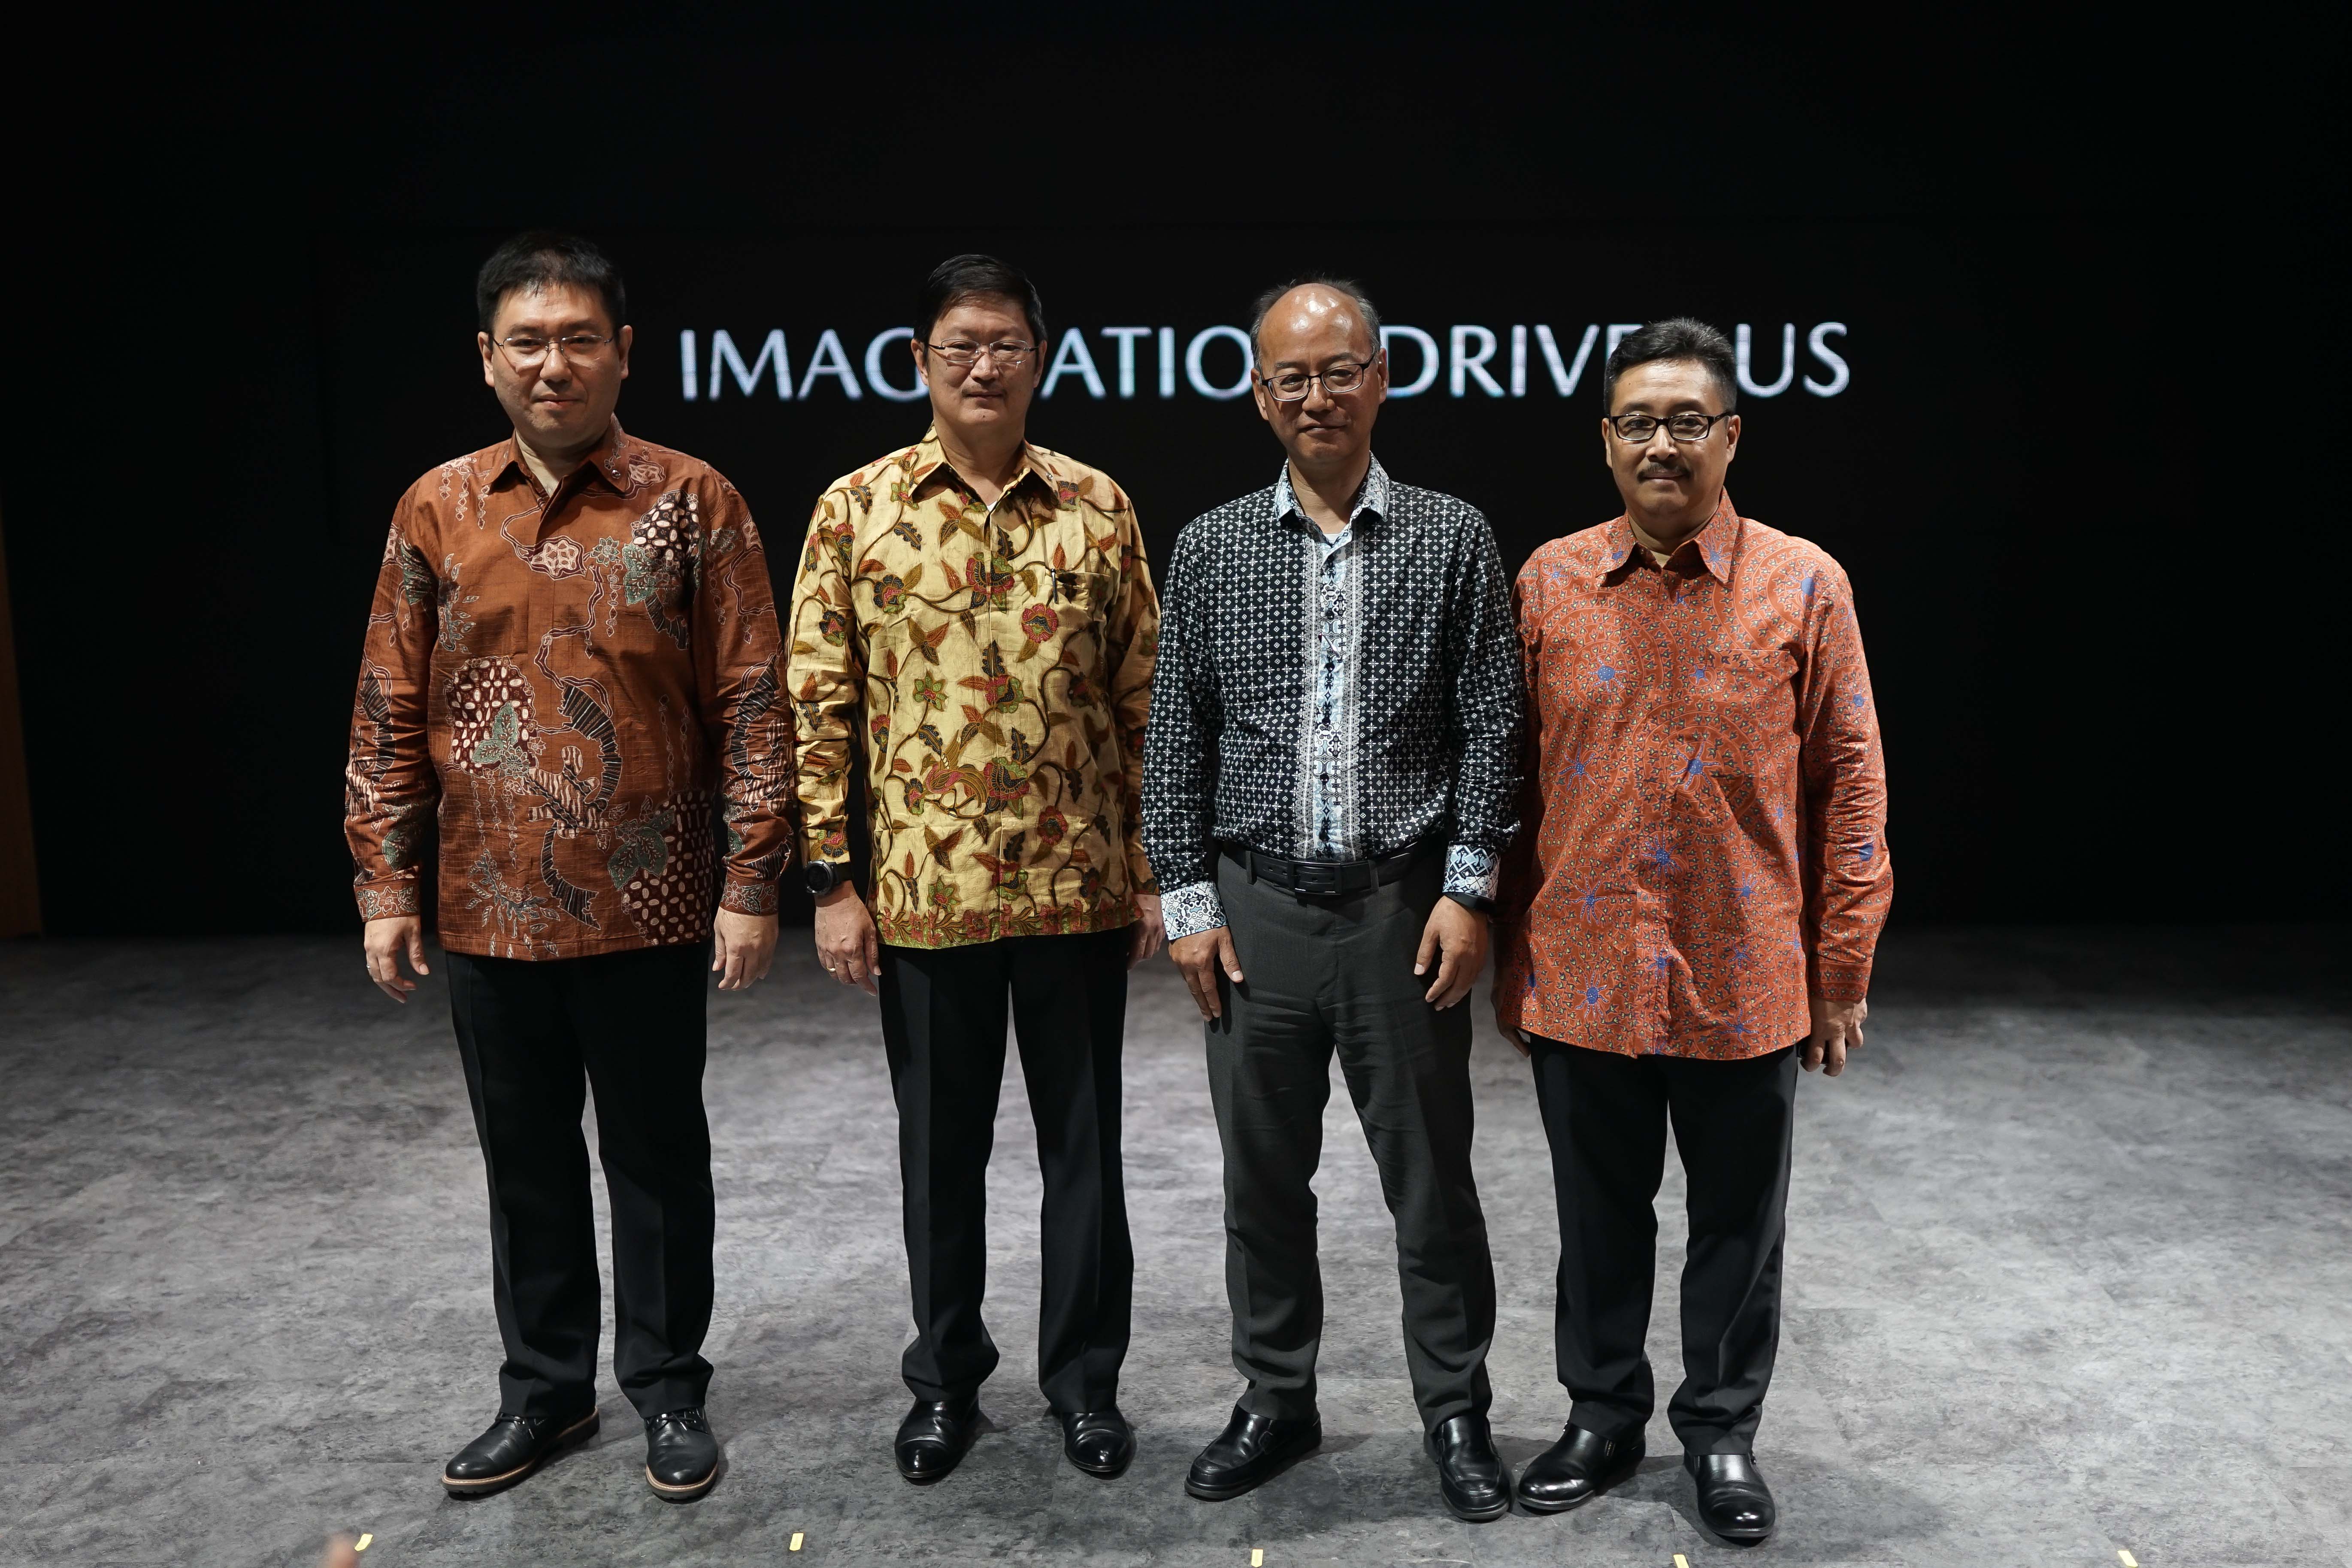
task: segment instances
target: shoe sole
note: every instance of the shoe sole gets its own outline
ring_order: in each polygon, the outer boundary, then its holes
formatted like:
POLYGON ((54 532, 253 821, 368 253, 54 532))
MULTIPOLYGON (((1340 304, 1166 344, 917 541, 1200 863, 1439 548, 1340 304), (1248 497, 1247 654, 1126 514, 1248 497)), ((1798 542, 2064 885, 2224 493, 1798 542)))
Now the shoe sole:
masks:
POLYGON ((559 1434, 544 1449, 523 1465, 498 1476, 461 1481, 445 1474, 442 1479, 447 1494, 457 1497, 481 1496, 518 1483, 558 1454, 596 1434, 600 1426, 600 1412, 593 1411, 559 1434))
POLYGON ((1515 1500, 1522 1510, 1532 1514, 1551 1515, 1570 1511, 1581 1507, 1633 1477, 1641 1461, 1638 1457, 1634 1461, 1606 1477, 1591 1490, 1581 1497, 1568 1502, 1538 1501, 1518 1494, 1515 1500))
MULTIPOLYGON (((928 1476, 918 1476, 908 1471, 903 1462, 898 1462, 898 1474, 911 1485, 925 1486, 935 1484, 954 1472, 976 1444, 978 1436, 982 1434, 985 1416, 976 1416, 972 1432, 961 1449, 957 1450, 946 1468, 928 1476)), ((928 1447, 945 1447, 942 1445, 924 1445, 928 1447)))
POLYGON ((1477 1523, 1489 1522, 1503 1517, 1510 1510, 1510 1500, 1507 1494, 1502 1503, 1490 1509, 1473 1510, 1463 1509, 1441 1492, 1441 1497, 1449 1511, 1461 1521, 1477 1523))
POLYGON ((692 1500, 705 1495, 715 1485, 719 1473, 716 1466, 709 1475, 698 1481, 680 1485, 664 1483, 656 1478, 648 1466, 646 1470, 646 1478, 651 1489, 665 1500, 678 1502, 692 1500))
POLYGON ((1107 1480, 1117 1479, 1126 1473, 1132 1462, 1132 1455, 1112 1467, 1097 1467, 1081 1463, 1068 1457, 1066 1452, 1066 1457, 1076 1469, 1095 1479, 1107 1480))
POLYGON ((1196 1485, 1188 1476, 1185 1490, 1195 1500, 1209 1501, 1229 1500, 1262 1487, 1276 1479, 1300 1461, 1320 1449, 1322 1439, 1319 1429, 1313 1440, 1285 1458, 1261 1477, 1244 1485, 1219 1488, 1206 1488, 1196 1485))

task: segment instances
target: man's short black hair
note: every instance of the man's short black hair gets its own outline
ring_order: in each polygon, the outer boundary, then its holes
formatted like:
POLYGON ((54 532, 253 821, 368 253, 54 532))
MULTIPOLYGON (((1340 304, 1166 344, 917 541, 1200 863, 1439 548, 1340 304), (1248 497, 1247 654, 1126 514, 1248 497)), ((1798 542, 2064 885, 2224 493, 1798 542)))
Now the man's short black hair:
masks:
POLYGON ((1252 308, 1250 335, 1254 359, 1263 365, 1265 359, 1262 340, 1263 322, 1275 306, 1292 290, 1307 286, 1319 286, 1346 296, 1352 303, 1370 333, 1375 355, 1382 348, 1380 314, 1361 286, 1352 279, 1332 274, 1317 272, 1306 274, 1272 287, 1260 293, 1252 308))
POLYGON ((555 287, 571 287, 593 291, 600 297, 614 333, 628 323, 625 284, 617 268, 593 243, 578 236, 551 230, 533 230, 518 234, 499 247, 483 265, 477 278, 478 311, 481 331, 491 331, 498 310, 509 294, 518 290, 534 291, 555 287))
POLYGON ((1044 343, 1046 334, 1045 316, 1038 290, 1025 273, 999 258, 978 253, 966 253, 949 258, 935 268, 923 283, 918 298, 914 325, 919 342, 927 343, 939 319, 956 305, 978 298, 1005 298, 1021 306, 1034 342, 1044 343))
POLYGON ((1693 318, 1677 318, 1648 324, 1622 340, 1607 358, 1601 382, 1604 415, 1613 408, 1613 389, 1621 374, 1638 365, 1659 361, 1687 361, 1704 364, 1716 384, 1725 413, 1734 411, 1738 389, 1733 347, 1720 331, 1693 318))

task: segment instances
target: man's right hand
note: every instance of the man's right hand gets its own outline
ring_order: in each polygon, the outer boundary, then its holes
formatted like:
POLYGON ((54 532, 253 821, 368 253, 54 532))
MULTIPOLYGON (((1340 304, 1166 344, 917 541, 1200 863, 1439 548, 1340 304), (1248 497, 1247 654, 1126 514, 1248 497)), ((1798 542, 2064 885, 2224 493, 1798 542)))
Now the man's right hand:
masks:
POLYGON ((400 974, 397 961, 404 953, 414 973, 420 975, 430 973, 424 954, 421 916, 404 915, 373 919, 364 923, 363 948, 369 977, 393 1000, 404 1004, 416 984, 400 974))
POLYGON ((1239 985, 1244 979, 1228 927, 1221 926, 1174 941, 1168 948, 1171 958, 1183 975, 1202 1018, 1213 1021, 1221 1017, 1222 1008, 1218 983, 1219 970, 1233 983, 1239 985))
POLYGON ((878 935, 870 914, 852 884, 844 882, 815 900, 815 944, 820 961, 827 973, 845 984, 856 984, 871 995, 878 994, 878 935))

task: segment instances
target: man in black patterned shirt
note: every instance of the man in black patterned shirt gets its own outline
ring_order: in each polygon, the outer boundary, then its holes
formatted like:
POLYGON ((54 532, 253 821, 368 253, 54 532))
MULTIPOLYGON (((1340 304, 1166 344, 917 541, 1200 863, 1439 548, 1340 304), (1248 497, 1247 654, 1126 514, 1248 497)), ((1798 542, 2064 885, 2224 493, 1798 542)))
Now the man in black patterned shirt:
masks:
POLYGON ((1267 292, 1255 313, 1253 395, 1287 456, 1277 484, 1197 518, 1180 536, 1168 578, 1146 751, 1143 841, 1160 883, 1171 948, 1206 1023, 1209 1077, 1224 1154, 1228 1285, 1236 1367, 1249 1382, 1225 1430, 1192 1464, 1187 1490, 1210 1500, 1245 1493, 1320 1443, 1314 1368, 1323 1317, 1312 1193, 1331 1055, 1337 1049, 1397 1226, 1409 1368, 1445 1504, 1465 1521, 1506 1512, 1511 1482, 1490 1442, 1485 1361, 1496 1318, 1493 1273, 1472 1168, 1469 990, 1488 952, 1487 914, 1500 857, 1514 833, 1521 668, 1504 571, 1486 519, 1460 500, 1392 481, 1371 455, 1370 436, 1388 383, 1376 312, 1354 284, 1317 278, 1267 292))

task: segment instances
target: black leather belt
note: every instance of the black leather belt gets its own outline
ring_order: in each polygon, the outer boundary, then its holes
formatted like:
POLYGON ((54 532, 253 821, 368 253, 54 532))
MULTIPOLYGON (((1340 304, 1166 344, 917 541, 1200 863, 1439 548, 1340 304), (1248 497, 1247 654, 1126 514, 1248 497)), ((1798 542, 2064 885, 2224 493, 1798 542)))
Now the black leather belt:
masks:
POLYGON ((1269 882, 1301 898, 1338 898, 1363 894, 1402 879, 1421 857, 1419 847, 1382 859, 1346 862, 1288 859, 1264 855, 1236 845, 1221 845, 1221 852, 1255 879, 1269 882))

